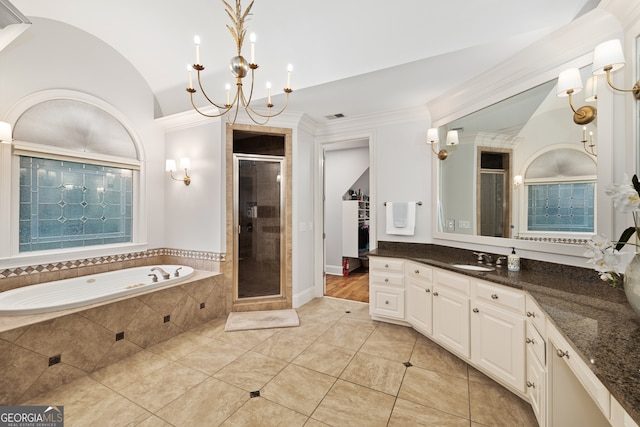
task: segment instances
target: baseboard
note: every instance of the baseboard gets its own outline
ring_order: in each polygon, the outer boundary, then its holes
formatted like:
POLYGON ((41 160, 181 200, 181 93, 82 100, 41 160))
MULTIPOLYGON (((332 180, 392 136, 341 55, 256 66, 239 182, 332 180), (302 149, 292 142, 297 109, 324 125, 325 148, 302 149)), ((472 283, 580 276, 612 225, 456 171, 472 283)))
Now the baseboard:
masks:
POLYGON ((314 292, 314 288, 311 287, 297 294, 293 294, 292 301, 293 308, 298 308, 315 298, 314 292))

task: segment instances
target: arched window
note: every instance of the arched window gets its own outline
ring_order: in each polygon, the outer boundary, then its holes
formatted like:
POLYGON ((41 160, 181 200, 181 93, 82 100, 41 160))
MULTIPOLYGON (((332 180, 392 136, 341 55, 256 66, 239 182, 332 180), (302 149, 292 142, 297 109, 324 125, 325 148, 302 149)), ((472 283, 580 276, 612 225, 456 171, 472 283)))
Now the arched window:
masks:
POLYGON ((117 244, 134 243, 134 219, 137 175, 141 164, 138 147, 132 134, 116 117, 93 103, 77 99, 50 99, 39 102, 25 110, 15 122, 13 134, 13 155, 19 169, 19 188, 18 229, 18 252, 23 253, 117 244))
POLYGON ((584 152, 570 148, 560 148, 545 152, 535 158, 527 167, 524 176, 526 208, 525 228, 519 233, 525 237, 548 235, 556 237, 564 237, 568 236, 579 237, 582 232, 589 236, 595 232, 595 201, 597 170, 595 160, 584 152))

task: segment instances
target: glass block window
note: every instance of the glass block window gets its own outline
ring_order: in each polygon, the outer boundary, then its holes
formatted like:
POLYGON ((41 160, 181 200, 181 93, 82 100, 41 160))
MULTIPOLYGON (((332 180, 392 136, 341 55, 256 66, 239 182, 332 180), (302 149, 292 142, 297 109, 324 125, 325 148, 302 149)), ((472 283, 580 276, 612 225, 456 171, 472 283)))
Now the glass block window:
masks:
POLYGON ((132 242, 133 204, 133 171, 129 169, 107 166, 24 156, 20 156, 19 252, 27 252, 132 242))
POLYGON ((528 185, 528 231, 536 231, 581 232, 594 232, 594 214, 595 182, 566 182, 564 183, 534 184, 528 185))

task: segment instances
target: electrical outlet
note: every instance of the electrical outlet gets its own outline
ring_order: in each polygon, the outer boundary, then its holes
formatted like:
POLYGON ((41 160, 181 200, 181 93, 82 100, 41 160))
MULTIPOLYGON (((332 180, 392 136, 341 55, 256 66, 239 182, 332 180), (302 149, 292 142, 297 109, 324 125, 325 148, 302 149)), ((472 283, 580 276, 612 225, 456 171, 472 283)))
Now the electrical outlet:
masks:
POLYGON ((455 220, 449 219, 451 220, 447 220, 447 230, 450 231, 455 231, 455 220))
POLYGON ((462 229, 469 229, 470 227, 470 221, 466 220, 459 220, 458 223, 459 228, 462 229))

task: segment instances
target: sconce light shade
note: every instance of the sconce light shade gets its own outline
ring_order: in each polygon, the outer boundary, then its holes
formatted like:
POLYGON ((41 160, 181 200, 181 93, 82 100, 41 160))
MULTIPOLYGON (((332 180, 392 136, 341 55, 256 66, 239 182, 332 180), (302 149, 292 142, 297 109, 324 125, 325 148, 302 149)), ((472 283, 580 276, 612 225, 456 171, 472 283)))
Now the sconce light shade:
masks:
POLYGON ((621 68, 625 65, 625 60, 620 40, 619 39, 615 39, 600 44, 595 48, 593 57, 592 68, 592 75, 601 75, 606 74, 607 70, 612 72, 621 68))
POLYGON ((580 92, 583 88, 582 80, 578 68, 572 68, 564 71, 559 74, 557 88, 557 96, 562 97, 566 96, 580 92))
POLYGON ((12 133, 11 126, 9 123, 5 122, 0 122, 0 142, 4 143, 8 143, 10 144, 12 140, 12 133))
POLYGON ((174 172, 177 170, 176 165, 176 163, 174 159, 167 159, 166 162, 165 171, 170 172, 174 172))
POLYGON ((516 175, 515 177, 514 175, 513 181, 514 187, 517 188, 523 183, 523 179, 522 175, 516 175))
POLYGON ((427 143, 432 144, 437 143, 439 142, 439 138, 438 129, 436 128, 430 128, 427 133, 427 143))
POLYGON ((446 145, 453 146, 458 144, 459 142, 458 130, 449 130, 447 134, 446 141, 446 145))
POLYGON ((597 76, 591 76, 587 81, 585 89, 585 101, 588 102, 592 102, 597 101, 597 76))

